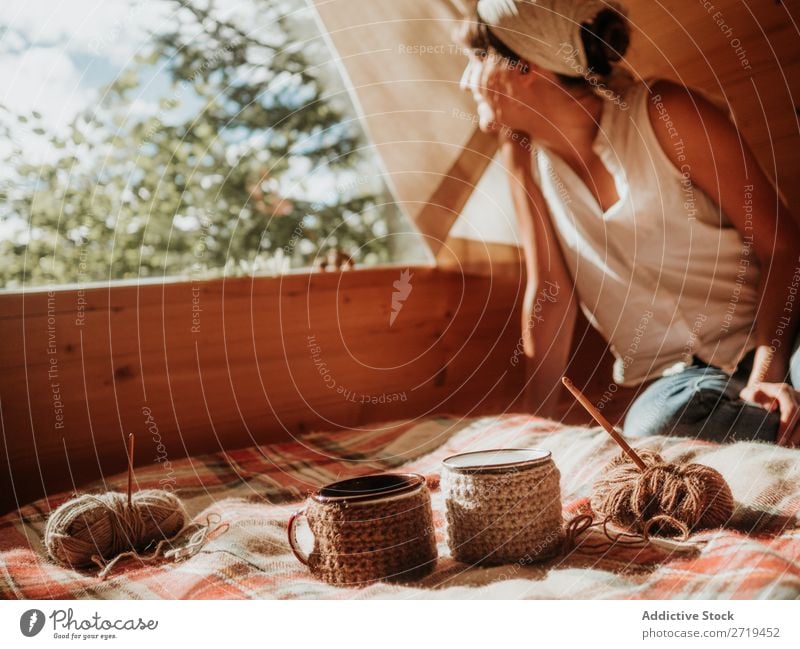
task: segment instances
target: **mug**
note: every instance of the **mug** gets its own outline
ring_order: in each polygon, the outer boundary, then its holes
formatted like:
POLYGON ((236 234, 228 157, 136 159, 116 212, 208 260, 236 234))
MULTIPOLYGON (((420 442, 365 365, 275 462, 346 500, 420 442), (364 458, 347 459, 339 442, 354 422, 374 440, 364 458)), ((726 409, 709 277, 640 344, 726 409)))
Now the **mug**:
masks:
POLYGON ((448 544, 452 556, 457 560, 472 564, 496 564, 542 560, 557 555, 563 540, 563 524, 560 491, 560 476, 549 451, 537 449, 498 449, 460 454, 444 458, 441 485, 445 500, 448 544))
POLYGON ((303 508, 291 515, 288 524, 288 542, 296 558, 308 567, 313 575, 331 584, 344 585, 360 585, 380 580, 415 579, 428 574, 436 564, 437 556, 430 496, 424 476, 411 473, 405 474, 383 473, 353 478, 326 485, 310 495, 303 508), (306 518, 314 540, 313 548, 307 555, 298 544, 296 530, 300 518, 306 518))

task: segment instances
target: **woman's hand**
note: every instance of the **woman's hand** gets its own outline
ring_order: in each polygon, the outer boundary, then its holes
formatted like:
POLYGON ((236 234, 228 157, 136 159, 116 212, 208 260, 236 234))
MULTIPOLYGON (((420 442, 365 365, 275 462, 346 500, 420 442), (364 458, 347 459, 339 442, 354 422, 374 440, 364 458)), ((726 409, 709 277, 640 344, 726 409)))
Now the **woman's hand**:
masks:
POLYGON ((786 383, 766 382, 762 381, 746 386, 740 393, 740 398, 754 403, 770 411, 780 410, 780 422, 777 443, 783 446, 795 447, 800 446, 800 391, 795 390, 791 385, 786 383))
POLYGON ((532 173, 532 149, 518 132, 511 131, 501 135, 505 163, 509 177, 511 195, 514 205, 520 239, 525 253, 527 284, 522 306, 522 340, 526 358, 534 360, 525 363, 525 375, 524 406, 545 417, 557 414, 561 386, 560 379, 568 362, 577 311, 577 302, 571 278, 552 223, 547 204, 532 173))
POLYGON ((532 167, 532 143, 529 135, 523 131, 513 130, 506 127, 501 127, 498 131, 499 146, 505 157, 507 163, 510 167, 521 168, 529 172, 532 167))

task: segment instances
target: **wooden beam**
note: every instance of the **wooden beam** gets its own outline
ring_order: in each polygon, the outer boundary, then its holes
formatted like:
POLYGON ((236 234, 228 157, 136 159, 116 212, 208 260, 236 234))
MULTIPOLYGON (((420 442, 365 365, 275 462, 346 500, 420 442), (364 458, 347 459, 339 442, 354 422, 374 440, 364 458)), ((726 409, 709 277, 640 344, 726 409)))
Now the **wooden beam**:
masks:
POLYGON ((484 135, 476 129, 475 105, 471 96, 461 90, 459 83, 467 60, 463 48, 452 40, 453 30, 462 18, 465 4, 462 0, 405 0, 401 2, 378 0, 314 0, 314 5, 350 95, 383 167, 386 179, 398 203, 422 232, 425 241, 435 255, 446 238, 450 228, 489 161, 480 159, 485 155, 491 156, 496 148, 496 137, 484 135))

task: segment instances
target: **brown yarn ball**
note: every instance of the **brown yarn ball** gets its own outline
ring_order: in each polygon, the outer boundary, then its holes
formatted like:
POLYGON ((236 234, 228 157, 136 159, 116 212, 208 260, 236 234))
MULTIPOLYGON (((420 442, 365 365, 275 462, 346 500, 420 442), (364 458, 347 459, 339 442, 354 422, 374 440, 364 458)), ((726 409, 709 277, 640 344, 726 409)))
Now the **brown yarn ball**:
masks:
POLYGON ((591 505, 593 510, 608 517, 612 522, 624 528, 647 535, 678 536, 686 538, 691 531, 721 527, 732 517, 734 506, 732 492, 724 477, 717 471, 705 465, 667 463, 655 452, 643 450, 637 452, 648 468, 642 472, 624 453, 617 456, 605 467, 599 480, 594 484, 591 505))
POLYGON ((110 492, 95 495, 84 494, 66 502, 52 512, 45 527, 44 540, 48 553, 52 559, 69 566, 79 568, 95 565, 102 566, 124 552, 141 552, 156 542, 173 537, 183 529, 189 518, 184 506, 178 497, 166 490, 143 490, 132 494, 132 506, 128 507, 126 494, 110 492))

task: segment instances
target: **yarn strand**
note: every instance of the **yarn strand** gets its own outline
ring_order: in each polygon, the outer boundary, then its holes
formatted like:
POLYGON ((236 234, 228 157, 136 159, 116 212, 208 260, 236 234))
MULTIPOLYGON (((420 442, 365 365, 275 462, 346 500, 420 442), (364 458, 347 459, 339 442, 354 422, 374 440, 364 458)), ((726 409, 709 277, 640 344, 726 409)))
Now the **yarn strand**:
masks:
POLYGON ((178 560, 194 555, 206 542, 226 529, 225 524, 212 528, 219 520, 218 514, 208 514, 205 523, 192 523, 181 500, 170 492, 163 490, 144 490, 133 493, 129 507, 126 493, 110 492, 95 495, 84 494, 64 503, 50 515, 45 528, 44 543, 51 558, 59 563, 78 569, 96 566, 100 569, 99 575, 102 580, 122 559, 136 557, 145 563, 161 556, 178 560), (189 534, 186 544, 172 548, 176 540, 189 534))
POLYGON ((688 541, 688 539, 668 539, 616 529, 609 528, 613 524, 611 517, 607 516, 600 520, 595 520, 594 514, 586 513, 577 515, 566 523, 564 544, 562 548, 562 554, 566 556, 579 549, 588 550, 590 554, 603 554, 609 550, 609 546, 621 546, 635 548, 645 548, 650 546, 671 554, 694 554, 704 545, 706 541, 688 541), (593 543, 581 538, 594 529, 599 529, 602 534, 602 541, 593 543))
POLYGON ((211 513, 206 518, 205 523, 194 522, 187 525, 171 537, 160 540, 149 554, 145 551, 140 553, 135 550, 129 550, 118 555, 108 562, 104 561, 99 555, 92 555, 92 561, 101 569, 97 576, 103 581, 117 564, 125 559, 134 558, 143 563, 150 563, 160 558, 171 559, 177 562, 195 555, 209 541, 218 536, 230 527, 227 523, 211 528, 221 520, 219 514, 211 513), (173 542, 191 532, 191 536, 184 545, 164 550, 165 546, 172 546, 173 542))

